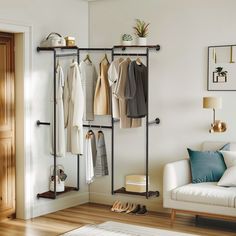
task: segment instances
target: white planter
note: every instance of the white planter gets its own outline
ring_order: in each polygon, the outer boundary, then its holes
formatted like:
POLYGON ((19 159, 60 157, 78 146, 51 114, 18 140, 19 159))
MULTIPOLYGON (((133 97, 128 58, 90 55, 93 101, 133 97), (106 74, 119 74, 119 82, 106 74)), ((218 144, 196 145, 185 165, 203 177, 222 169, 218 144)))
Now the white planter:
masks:
POLYGON ((132 45, 132 41, 124 41, 123 39, 122 43, 122 45, 127 46, 128 46, 132 45))
POLYGON ((146 46, 147 44, 147 38, 145 37, 138 37, 137 40, 137 45, 142 46, 146 46))

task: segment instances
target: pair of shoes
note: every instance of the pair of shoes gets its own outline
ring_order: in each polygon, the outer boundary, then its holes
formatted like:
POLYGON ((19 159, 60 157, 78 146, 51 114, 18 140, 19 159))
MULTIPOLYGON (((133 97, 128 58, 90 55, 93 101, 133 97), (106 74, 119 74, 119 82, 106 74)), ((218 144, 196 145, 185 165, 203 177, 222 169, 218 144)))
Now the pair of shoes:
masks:
POLYGON ((130 203, 123 203, 125 204, 121 204, 120 208, 118 208, 116 212, 123 213, 121 212, 126 212, 130 207, 130 203))
POLYGON ((142 206, 141 206, 139 210, 134 214, 138 215, 146 215, 147 214, 147 210, 145 205, 144 205, 142 206))
POLYGON ((138 204, 133 211, 131 211, 132 214, 139 215, 146 215, 147 214, 147 210, 145 205, 141 206, 142 205, 138 204))
POLYGON ((125 212, 130 208, 130 204, 128 203, 123 203, 117 200, 117 202, 116 200, 111 208, 111 211, 116 212, 120 212, 118 213, 125 212))

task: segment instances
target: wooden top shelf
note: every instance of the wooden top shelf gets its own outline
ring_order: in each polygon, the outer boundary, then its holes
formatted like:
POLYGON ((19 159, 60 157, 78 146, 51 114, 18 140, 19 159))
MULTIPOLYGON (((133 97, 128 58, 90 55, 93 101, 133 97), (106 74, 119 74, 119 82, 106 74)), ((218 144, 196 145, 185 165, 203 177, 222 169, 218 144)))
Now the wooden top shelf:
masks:
POLYGON ((78 49, 78 47, 76 46, 63 46, 59 47, 37 47, 37 51, 54 51, 56 49, 69 50, 74 49, 78 49))
POLYGON ((113 47, 109 48, 95 47, 87 48, 81 47, 81 48, 77 46, 70 46, 52 47, 37 47, 37 51, 53 51, 57 49, 66 50, 72 50, 74 49, 79 50, 90 51, 94 50, 94 51, 98 50, 99 51, 103 51, 115 49, 119 49, 125 50, 127 48, 145 48, 156 49, 157 51, 160 50, 160 45, 142 45, 144 46, 138 45, 114 45, 113 47))
POLYGON ((153 49, 160 50, 160 45, 114 45, 113 48, 151 48, 153 49))

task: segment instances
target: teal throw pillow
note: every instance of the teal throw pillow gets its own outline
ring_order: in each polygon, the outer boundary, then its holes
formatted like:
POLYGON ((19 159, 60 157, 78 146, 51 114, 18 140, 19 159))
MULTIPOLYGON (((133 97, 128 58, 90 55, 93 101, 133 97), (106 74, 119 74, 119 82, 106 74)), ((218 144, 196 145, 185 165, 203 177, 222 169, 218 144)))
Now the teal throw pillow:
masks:
MULTIPOLYGON (((226 167, 223 156, 219 151, 194 151, 190 149, 187 149, 189 154, 192 177, 192 183, 211 182, 218 182, 224 173, 226 169, 226 167)), ((225 144, 220 150, 229 150, 230 147, 229 144, 225 144)))

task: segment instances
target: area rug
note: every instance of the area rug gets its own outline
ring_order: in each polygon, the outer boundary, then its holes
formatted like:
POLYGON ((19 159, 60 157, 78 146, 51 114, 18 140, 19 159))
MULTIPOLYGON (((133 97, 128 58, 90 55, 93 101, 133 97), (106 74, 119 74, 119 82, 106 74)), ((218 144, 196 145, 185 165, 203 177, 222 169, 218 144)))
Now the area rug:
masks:
POLYGON ((110 221, 97 225, 87 225, 62 235, 60 236, 193 236, 193 234, 182 233, 173 231, 159 229, 147 227, 138 226, 134 225, 121 223, 110 221))

